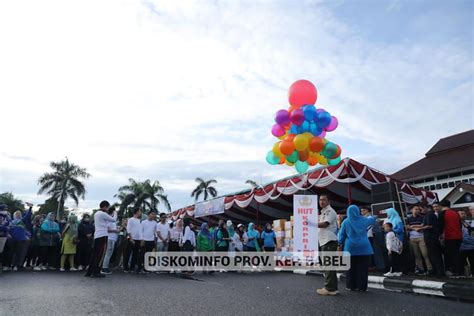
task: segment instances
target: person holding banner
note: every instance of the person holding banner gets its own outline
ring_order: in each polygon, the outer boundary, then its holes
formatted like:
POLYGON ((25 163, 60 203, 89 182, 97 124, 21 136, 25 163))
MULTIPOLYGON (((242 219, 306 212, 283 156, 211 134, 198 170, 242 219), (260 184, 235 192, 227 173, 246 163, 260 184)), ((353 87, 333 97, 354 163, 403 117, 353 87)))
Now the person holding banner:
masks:
MULTIPOLYGON (((333 208, 331 207, 329 197, 324 194, 319 197, 319 205, 321 208, 318 225, 318 237, 320 246, 322 252, 330 252, 337 251, 338 246, 336 233, 337 229, 337 215, 333 208)), ((324 275, 325 277, 325 287, 316 291, 320 295, 337 295, 338 283, 336 271, 325 271, 324 275)))
POLYGON ((347 218, 342 224, 338 237, 339 251, 344 243, 344 251, 348 251, 351 255, 350 259, 351 261, 350 268, 346 275, 346 288, 351 291, 367 291, 368 281, 368 272, 370 260, 370 256, 374 253, 372 247, 367 236, 367 229, 371 226, 375 224, 375 217, 364 217, 361 213, 359 208, 355 205, 350 205, 347 210, 347 218))

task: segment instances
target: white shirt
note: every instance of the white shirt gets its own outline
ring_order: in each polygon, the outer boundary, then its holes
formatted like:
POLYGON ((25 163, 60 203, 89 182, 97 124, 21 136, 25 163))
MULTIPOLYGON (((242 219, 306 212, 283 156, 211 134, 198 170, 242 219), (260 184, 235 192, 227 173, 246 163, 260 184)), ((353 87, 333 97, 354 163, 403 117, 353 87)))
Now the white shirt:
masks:
POLYGON ((170 231, 169 224, 165 222, 163 225, 160 221, 157 225, 157 226, 156 232, 161 234, 159 235, 157 233, 158 239, 157 237, 157 242, 167 242, 169 240, 170 236, 170 231), (160 236, 165 240, 163 241, 161 238, 160 240, 160 236))
MULTIPOLYGON (((234 242, 235 249, 239 251, 243 251, 243 241, 241 241, 239 234, 236 232, 235 232, 233 237, 232 238, 233 244, 234 242)), ((246 234, 245 231, 241 239, 245 240, 246 238, 246 234)))
MULTIPOLYGON (((108 240, 110 240, 117 241, 118 237, 118 233, 116 232, 108 232, 108 240)), ((116 222, 109 222, 108 227, 108 229, 113 230, 117 230, 117 226, 116 222)))
POLYGON ((157 222, 153 220, 149 220, 147 219, 141 222, 142 232, 142 236, 144 241, 155 241, 155 233, 157 229, 157 222))
POLYGON ((391 231, 386 234, 386 246, 388 251, 390 251, 395 252, 400 254, 402 249, 401 248, 401 241, 398 239, 393 231, 391 231))
POLYGON ((173 227, 170 231, 170 240, 176 242, 180 242, 182 231, 176 227, 173 227))
POLYGON ((181 243, 184 245, 185 242, 189 240, 194 248, 196 245, 195 235, 193 231, 191 230, 189 226, 186 226, 185 230, 182 236, 181 237, 181 243))
POLYGON ((127 224, 127 231, 131 239, 141 241, 139 240, 143 240, 142 233, 142 228, 140 223, 140 219, 133 217, 131 218, 129 218, 127 224))
POLYGON ((108 224, 111 222, 115 222, 116 220, 116 214, 113 216, 108 215, 106 212, 100 210, 95 213, 94 218, 94 223, 95 227, 94 238, 95 239, 103 237, 108 236, 108 224))
POLYGON ((332 207, 329 205, 321 210, 321 214, 319 217, 319 223, 328 222, 329 226, 325 228, 319 228, 318 231, 319 242, 320 246, 324 246, 326 244, 331 241, 336 241, 337 239, 336 230, 337 232, 337 214, 332 207))

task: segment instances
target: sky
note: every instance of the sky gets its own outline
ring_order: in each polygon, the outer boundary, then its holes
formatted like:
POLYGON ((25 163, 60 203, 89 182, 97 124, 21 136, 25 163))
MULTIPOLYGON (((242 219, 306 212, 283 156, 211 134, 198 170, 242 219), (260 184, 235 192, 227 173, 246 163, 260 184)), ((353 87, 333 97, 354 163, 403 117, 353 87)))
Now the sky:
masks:
MULTIPOLYGON (((41 204, 46 197, 37 194, 39 177, 49 170, 49 162, 67 158, 87 170, 93 176, 86 180, 87 195, 78 208, 94 209, 103 198, 114 202, 114 193, 131 178, 160 180, 174 209, 193 204, 190 194, 196 184, 194 178, 216 179, 219 195, 246 189, 246 179, 267 183, 295 173, 293 168, 267 165, 264 157, 276 140, 270 133, 275 111, 288 107, 287 90, 297 79, 309 79, 319 90, 316 107, 325 109, 339 118, 339 127, 327 137, 342 147, 342 154, 390 174, 421 158, 438 139, 474 128, 474 39, 474 1, 341 1, 119 1, 45 1, 0 1, 0 98, 2 135, 0 139, 0 192, 10 191, 23 200, 41 204)), ((77 208, 69 199, 65 205, 77 208)))

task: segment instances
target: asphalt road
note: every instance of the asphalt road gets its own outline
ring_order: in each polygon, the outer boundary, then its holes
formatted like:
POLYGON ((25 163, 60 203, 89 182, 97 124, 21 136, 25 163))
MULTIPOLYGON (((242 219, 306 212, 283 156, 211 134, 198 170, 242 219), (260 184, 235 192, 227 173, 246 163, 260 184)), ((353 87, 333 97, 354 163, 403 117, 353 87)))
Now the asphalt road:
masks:
POLYGON ((321 297, 316 294, 316 289, 323 286, 323 277, 307 276, 285 273, 255 273, 249 274, 219 273, 212 275, 195 274, 193 281, 166 274, 132 275, 119 272, 101 279, 84 278, 82 273, 66 272, 11 272, 0 274, 0 315, 147 315, 151 314, 162 315, 302 315, 397 315, 401 314, 414 315, 474 315, 474 304, 440 298, 370 289, 367 293, 348 292, 344 288, 344 284, 340 283, 340 295, 336 297, 321 297))

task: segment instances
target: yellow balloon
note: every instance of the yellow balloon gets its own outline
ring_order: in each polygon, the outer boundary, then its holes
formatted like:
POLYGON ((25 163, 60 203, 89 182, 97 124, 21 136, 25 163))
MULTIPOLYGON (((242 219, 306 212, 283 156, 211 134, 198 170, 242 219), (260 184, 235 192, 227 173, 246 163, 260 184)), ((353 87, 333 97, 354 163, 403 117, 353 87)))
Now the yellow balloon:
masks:
POLYGON ((302 151, 308 148, 309 144, 309 140, 308 139, 305 135, 301 134, 298 134, 293 140, 295 147, 297 151, 302 151))
POLYGON ((280 150, 279 146, 281 142, 276 142, 274 145, 272 150, 275 155, 276 156, 280 158, 283 156, 280 150))
POLYGON ((290 166, 294 166, 294 163, 288 161, 284 162, 286 163, 286 165, 290 166))
POLYGON ((321 154, 318 159, 318 162, 322 165, 328 165, 327 159, 323 156, 321 154))
POLYGON ((312 133, 308 132, 306 132, 301 135, 305 136, 308 140, 309 141, 314 137, 312 133))

